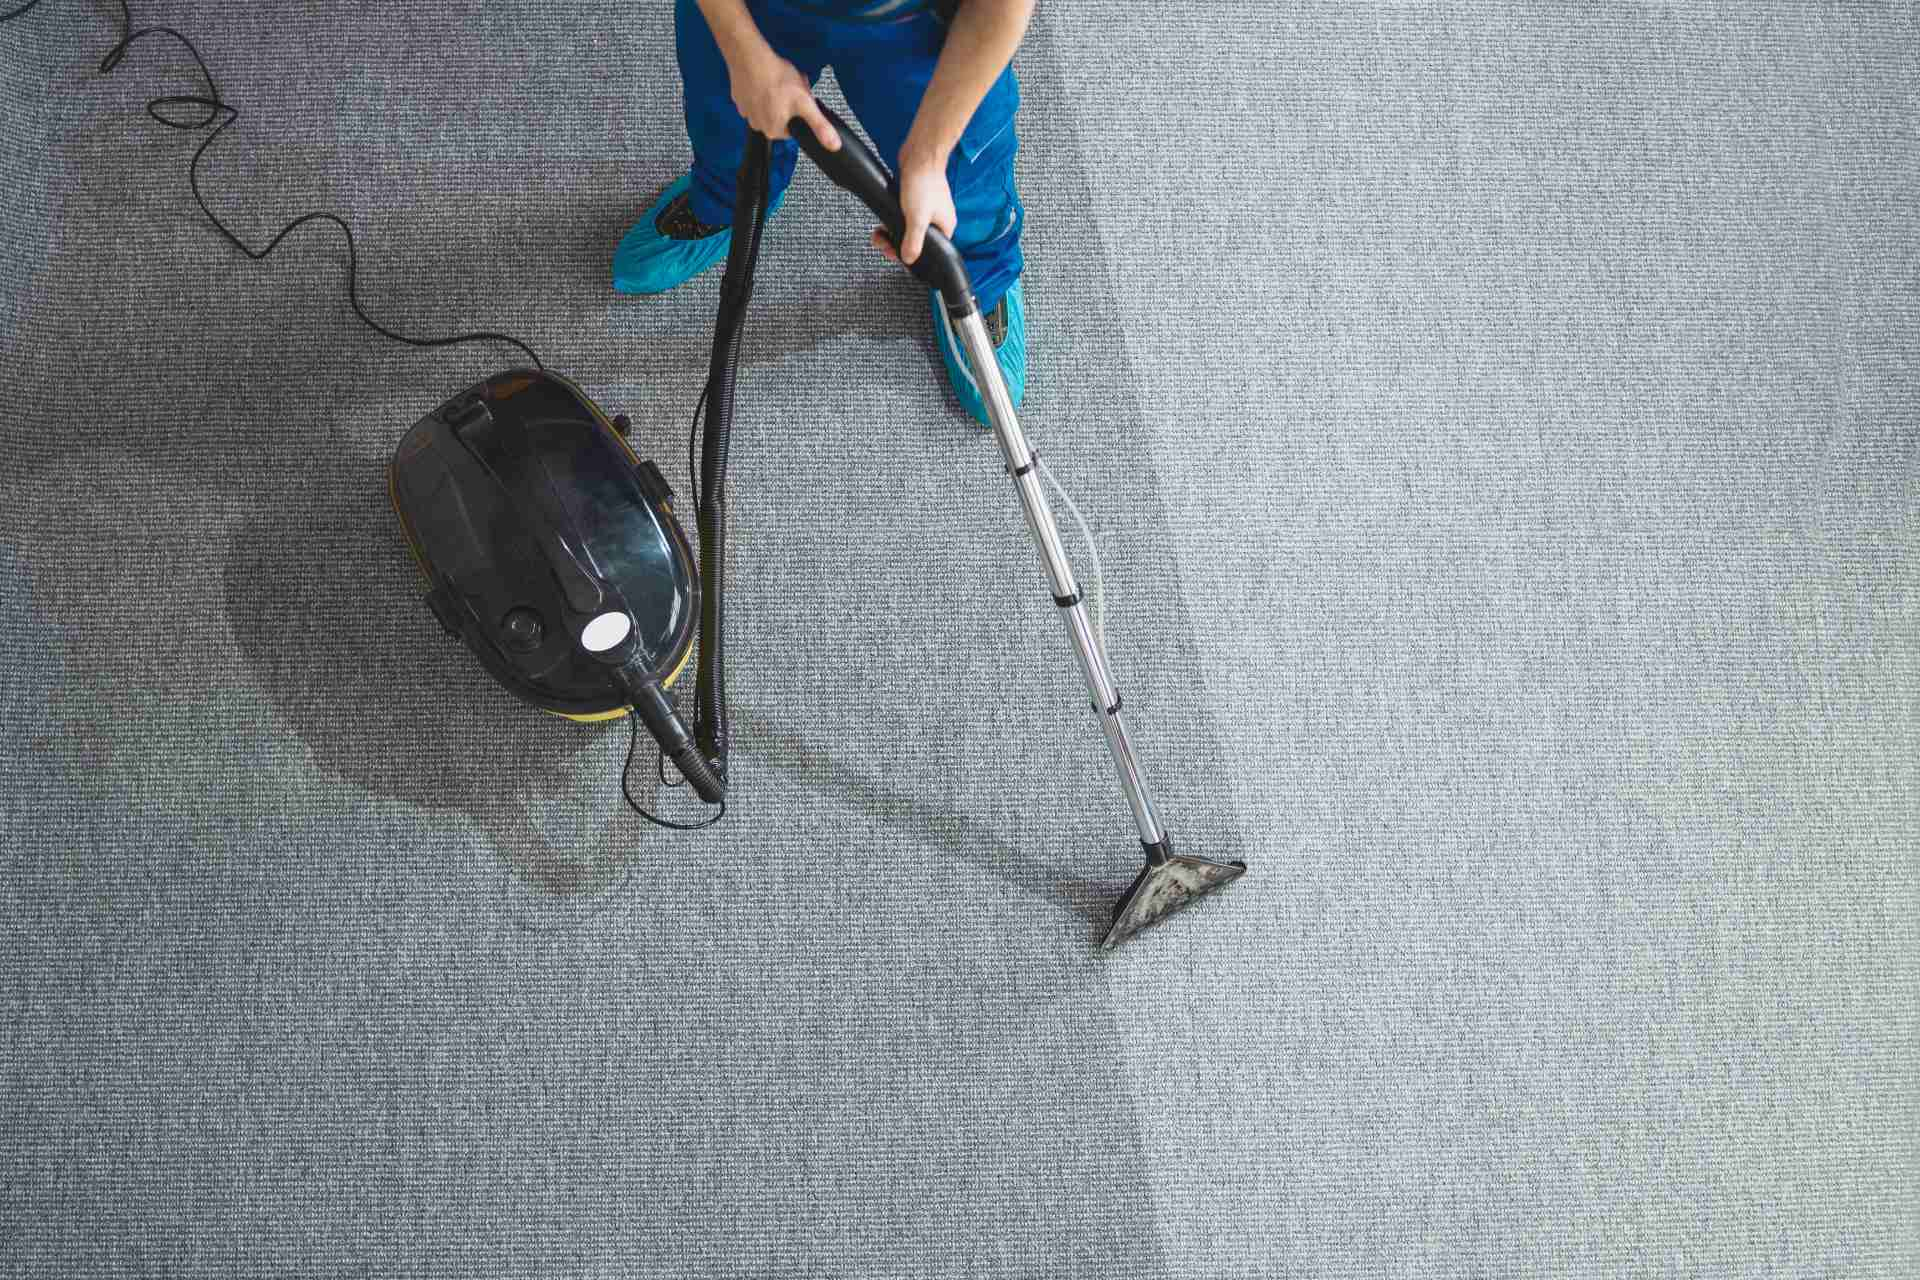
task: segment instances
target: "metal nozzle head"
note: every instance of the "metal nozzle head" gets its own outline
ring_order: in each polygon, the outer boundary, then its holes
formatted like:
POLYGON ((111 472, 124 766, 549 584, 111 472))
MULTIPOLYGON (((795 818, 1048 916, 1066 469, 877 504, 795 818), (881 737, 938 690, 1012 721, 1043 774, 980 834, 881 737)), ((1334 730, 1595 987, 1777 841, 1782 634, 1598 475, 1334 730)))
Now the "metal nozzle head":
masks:
POLYGON ((1244 861, 1225 862, 1171 853, 1170 843, 1163 840, 1160 844, 1147 846, 1147 864, 1115 907, 1114 920, 1101 946, 1109 950, 1201 897, 1231 883, 1247 871, 1244 861))

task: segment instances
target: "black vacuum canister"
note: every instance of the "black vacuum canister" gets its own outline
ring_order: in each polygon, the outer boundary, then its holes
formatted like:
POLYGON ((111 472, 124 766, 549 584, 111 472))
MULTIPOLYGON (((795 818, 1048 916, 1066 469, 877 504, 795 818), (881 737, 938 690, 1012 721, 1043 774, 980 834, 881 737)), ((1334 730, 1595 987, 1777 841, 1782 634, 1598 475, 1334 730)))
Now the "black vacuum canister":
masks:
POLYGON ((498 683, 534 706, 576 719, 595 720, 624 715, 630 702, 581 638, 615 591, 631 616, 638 663, 668 686, 685 666, 699 617, 699 583, 690 542, 673 515, 673 495, 654 463, 637 458, 612 420, 570 380, 548 373, 514 368, 470 387, 419 420, 403 437, 388 471, 392 501, 426 581, 427 602, 446 630, 464 641, 498 683))

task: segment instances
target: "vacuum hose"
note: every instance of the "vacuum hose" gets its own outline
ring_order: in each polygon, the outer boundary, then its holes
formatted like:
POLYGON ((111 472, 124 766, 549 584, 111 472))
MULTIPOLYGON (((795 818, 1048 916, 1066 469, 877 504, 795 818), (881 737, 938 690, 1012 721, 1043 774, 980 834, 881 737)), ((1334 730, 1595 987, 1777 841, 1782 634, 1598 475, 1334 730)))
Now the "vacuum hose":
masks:
MULTIPOLYGON (((705 800, 724 792, 731 733, 727 710, 724 654, 724 578, 726 550, 726 477, 742 332, 770 200, 771 143, 766 135, 750 129, 737 179, 734 218, 705 393, 698 509, 701 585, 701 618, 691 749, 677 748, 678 721, 656 723, 648 709, 656 703, 673 712, 662 690, 636 687, 634 705, 666 752, 705 800)), ((795 117, 788 128, 796 141, 835 183, 854 193, 880 218, 897 244, 902 237, 905 221, 896 190, 882 163, 861 138, 821 103, 844 143, 838 151, 826 151, 804 120, 795 117)), ((945 235, 931 227, 913 273, 939 292, 956 318, 976 309, 961 256, 945 235)))
POLYGON ((683 725, 671 700, 657 677, 630 665, 616 670, 616 679, 630 699, 635 712, 655 739, 665 757, 671 760, 702 800, 713 805, 725 799, 726 788, 683 725))
MULTIPOLYGON (((842 145, 837 151, 827 151, 804 118, 795 116, 788 125, 793 139, 833 182, 858 197, 882 222, 895 247, 904 239, 905 219, 895 181, 868 145, 830 108, 816 99, 814 104, 839 135, 842 145)), ((957 315, 974 310, 974 301, 963 257, 945 234, 937 228, 929 228, 925 234, 922 253, 907 269, 929 287, 939 291, 950 310, 957 315)))
MULTIPOLYGON (((724 787, 730 732, 726 702, 724 655, 725 482, 742 332, 769 201, 771 143, 765 135, 751 130, 737 182, 733 233, 726 264, 706 392, 698 521, 702 581, 700 639, 695 696, 694 739, 709 776, 724 787)), ((681 763, 682 772, 693 782, 695 774, 681 763)))

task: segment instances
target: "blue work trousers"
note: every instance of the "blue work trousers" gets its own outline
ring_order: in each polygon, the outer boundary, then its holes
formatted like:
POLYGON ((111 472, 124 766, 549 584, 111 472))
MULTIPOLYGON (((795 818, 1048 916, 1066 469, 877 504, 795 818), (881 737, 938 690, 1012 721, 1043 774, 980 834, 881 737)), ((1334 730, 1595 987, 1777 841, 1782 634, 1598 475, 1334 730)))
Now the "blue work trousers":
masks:
MULTIPOLYGON (((898 16, 836 19, 775 0, 749 0, 749 9, 768 43, 812 82, 830 65, 850 107, 890 170, 898 171, 899 154, 939 58, 948 28, 931 6, 911 0, 897 6, 898 16)), ((981 309, 989 311, 1024 270, 1019 240, 1025 216, 1013 182, 1019 86, 1010 66, 988 92, 950 157, 947 174, 958 217, 953 241, 963 256, 981 309)), ((732 225, 737 177, 748 128, 732 102, 729 73, 709 27, 694 0, 676 0, 677 52, 684 85, 686 123, 693 153, 691 205, 695 217, 710 225, 732 225)), ((792 141, 778 141, 772 149, 771 191, 776 197, 790 181, 799 150, 792 141)))

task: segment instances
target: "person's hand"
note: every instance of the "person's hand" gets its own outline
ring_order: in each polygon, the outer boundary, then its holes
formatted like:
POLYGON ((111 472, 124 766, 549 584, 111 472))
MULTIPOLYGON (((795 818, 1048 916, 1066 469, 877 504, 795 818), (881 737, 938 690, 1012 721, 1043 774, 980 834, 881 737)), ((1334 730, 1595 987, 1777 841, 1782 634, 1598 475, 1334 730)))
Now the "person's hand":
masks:
POLYGON ((797 116, 805 120, 828 152, 840 149, 839 136, 820 110, 806 77, 792 64, 761 42, 760 48, 742 53, 729 61, 731 96, 736 107, 752 128, 773 140, 789 138, 789 122, 797 116))
POLYGON ((890 260, 910 265, 917 261, 922 251, 928 226, 935 226, 951 238, 957 226, 957 215, 946 173, 946 155, 932 151, 923 151, 910 144, 902 149, 898 179, 900 202, 905 220, 902 242, 897 250, 881 228, 873 231, 872 242, 890 260))

